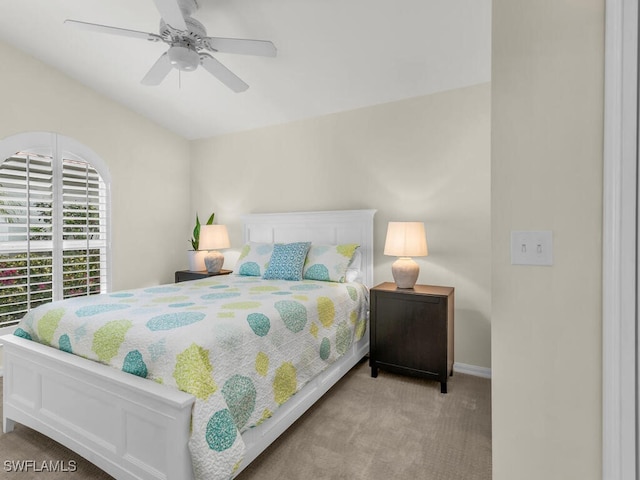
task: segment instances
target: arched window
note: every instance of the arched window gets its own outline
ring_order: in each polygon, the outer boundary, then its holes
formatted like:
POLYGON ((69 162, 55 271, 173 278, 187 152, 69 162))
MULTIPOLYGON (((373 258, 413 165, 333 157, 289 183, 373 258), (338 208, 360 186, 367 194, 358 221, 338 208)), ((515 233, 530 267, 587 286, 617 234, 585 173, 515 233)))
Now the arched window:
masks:
POLYGON ((109 174, 102 160, 87 147, 69 138, 56 134, 39 132, 15 135, 0 141, 0 328, 16 323, 33 307, 59 299, 107 292, 109 285, 109 174))

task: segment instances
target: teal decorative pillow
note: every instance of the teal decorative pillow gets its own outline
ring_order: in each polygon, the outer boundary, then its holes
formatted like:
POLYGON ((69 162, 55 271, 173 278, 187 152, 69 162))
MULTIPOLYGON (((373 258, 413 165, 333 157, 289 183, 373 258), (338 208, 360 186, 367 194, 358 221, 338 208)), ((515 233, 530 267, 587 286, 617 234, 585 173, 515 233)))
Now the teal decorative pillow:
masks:
POLYGON ((345 282, 345 276, 350 263, 359 245, 355 244, 327 245, 317 245, 313 244, 309 250, 303 271, 303 279, 337 282, 345 282))
POLYGON ((265 272, 273 251, 274 243, 247 242, 243 247, 235 268, 236 274, 247 276, 262 276, 265 272))
POLYGON ((269 279, 294 280, 302 280, 302 273, 306 257, 311 244, 310 242, 298 242, 286 244, 275 244, 273 250, 269 264, 262 278, 269 279))

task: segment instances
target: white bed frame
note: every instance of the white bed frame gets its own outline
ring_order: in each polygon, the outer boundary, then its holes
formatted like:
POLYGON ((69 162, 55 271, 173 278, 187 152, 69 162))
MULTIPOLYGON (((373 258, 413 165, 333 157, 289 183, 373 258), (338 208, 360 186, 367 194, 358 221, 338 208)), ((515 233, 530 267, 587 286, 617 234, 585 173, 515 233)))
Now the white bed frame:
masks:
MULTIPOLYGON (((4 386, 3 429, 5 433, 12 431, 16 422, 36 430, 66 446, 118 479, 155 479, 184 480, 194 478, 188 446, 191 414, 194 396, 46 346, 11 335, 0 337, 4 354, 4 386)), ((357 243, 361 244, 363 279, 368 288, 373 285, 373 217, 376 210, 352 210, 346 211, 306 212, 274 214, 253 214, 243 217, 245 240, 274 242, 311 241, 318 243, 357 243)), ((245 457, 236 475, 262 452, 345 374, 365 356, 369 349, 368 333, 360 341, 353 345, 345 355, 322 374, 310 382, 277 411, 272 418, 242 435, 247 448, 245 457)))

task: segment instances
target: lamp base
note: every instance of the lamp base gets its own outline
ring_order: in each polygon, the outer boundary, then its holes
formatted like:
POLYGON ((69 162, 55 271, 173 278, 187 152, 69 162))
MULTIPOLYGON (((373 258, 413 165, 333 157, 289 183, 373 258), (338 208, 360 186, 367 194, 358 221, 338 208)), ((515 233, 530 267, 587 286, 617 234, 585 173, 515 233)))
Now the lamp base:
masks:
POLYGON ((209 251, 205 257, 204 262, 208 273, 213 273, 211 274, 219 273, 223 265, 224 261, 224 256, 220 252, 216 251, 209 251))
POLYGON ((412 289, 416 283, 419 275, 419 266, 415 261, 408 257, 399 257, 392 265, 392 274, 397 287, 401 289, 412 289))

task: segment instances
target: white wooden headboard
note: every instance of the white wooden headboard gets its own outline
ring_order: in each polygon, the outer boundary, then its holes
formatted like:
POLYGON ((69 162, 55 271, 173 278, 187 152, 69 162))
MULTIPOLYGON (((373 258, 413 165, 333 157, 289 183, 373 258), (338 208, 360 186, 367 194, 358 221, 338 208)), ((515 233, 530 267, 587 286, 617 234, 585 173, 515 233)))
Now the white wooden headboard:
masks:
POLYGON ((356 243, 360 245, 362 260, 363 283, 370 288, 374 285, 373 281, 373 218, 376 210, 351 210, 275 213, 261 213, 242 216, 244 241, 279 243, 285 243, 301 241, 329 244, 356 243))

